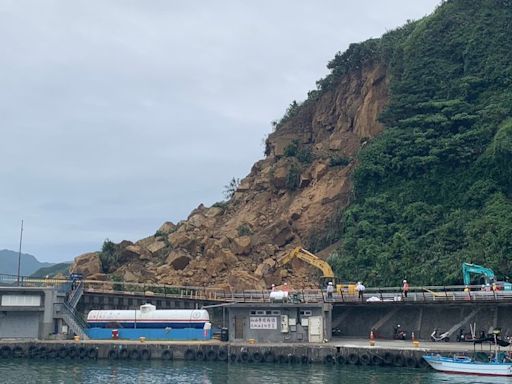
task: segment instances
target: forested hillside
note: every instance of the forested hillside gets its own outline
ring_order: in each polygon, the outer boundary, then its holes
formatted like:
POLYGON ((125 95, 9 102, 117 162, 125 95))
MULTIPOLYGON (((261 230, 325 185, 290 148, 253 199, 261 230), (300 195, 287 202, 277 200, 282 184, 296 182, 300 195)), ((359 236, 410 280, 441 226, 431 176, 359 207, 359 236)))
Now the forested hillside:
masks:
POLYGON ((337 56, 331 64, 332 74, 318 84, 327 89, 339 74, 368 61, 380 61, 387 64, 390 76, 390 96, 388 105, 380 117, 385 130, 361 150, 353 176, 355 195, 353 202, 344 213, 340 230, 342 244, 330 260, 340 276, 349 279, 362 279, 370 284, 399 285, 402 278, 408 278, 412 284, 445 284, 461 282, 460 264, 464 261, 481 264, 493 268, 498 276, 512 273, 512 46, 512 0, 452 0, 444 3, 430 16, 391 32, 378 39, 351 46, 348 51, 337 56))

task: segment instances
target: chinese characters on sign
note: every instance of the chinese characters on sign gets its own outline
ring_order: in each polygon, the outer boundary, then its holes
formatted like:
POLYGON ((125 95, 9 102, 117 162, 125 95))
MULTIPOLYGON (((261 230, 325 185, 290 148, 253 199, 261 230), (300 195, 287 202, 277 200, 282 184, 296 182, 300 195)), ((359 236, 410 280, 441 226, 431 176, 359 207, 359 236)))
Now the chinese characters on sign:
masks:
POLYGON ((277 329, 277 318, 275 317, 250 317, 250 329, 277 329))

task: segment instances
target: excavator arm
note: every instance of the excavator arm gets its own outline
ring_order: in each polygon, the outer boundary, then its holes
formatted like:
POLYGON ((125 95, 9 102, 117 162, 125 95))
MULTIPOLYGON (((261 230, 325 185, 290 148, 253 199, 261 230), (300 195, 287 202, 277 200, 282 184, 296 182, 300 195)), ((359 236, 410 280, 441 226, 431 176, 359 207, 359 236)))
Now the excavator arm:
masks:
POLYGON ((494 282, 495 278, 495 274, 491 269, 474 264, 467 263, 463 263, 462 266, 464 285, 471 285, 471 274, 475 274, 484 276, 486 283, 490 283, 494 282))
POLYGON ((287 254, 280 258, 277 262, 278 266, 282 266, 297 258, 321 270, 324 278, 334 278, 334 273, 332 269, 329 264, 312 253, 302 248, 298 247, 287 254))

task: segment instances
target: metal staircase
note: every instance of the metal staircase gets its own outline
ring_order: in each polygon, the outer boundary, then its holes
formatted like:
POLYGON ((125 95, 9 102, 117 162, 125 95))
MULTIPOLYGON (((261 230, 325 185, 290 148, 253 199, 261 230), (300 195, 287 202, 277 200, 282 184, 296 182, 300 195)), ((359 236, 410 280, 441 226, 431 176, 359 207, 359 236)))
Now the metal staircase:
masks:
POLYGON ((62 317, 64 321, 74 333, 82 339, 86 340, 89 339, 85 331, 88 327, 87 323, 83 318, 81 314, 76 310, 76 306, 83 295, 84 287, 83 281, 74 281, 72 287, 72 288, 60 308, 62 317))

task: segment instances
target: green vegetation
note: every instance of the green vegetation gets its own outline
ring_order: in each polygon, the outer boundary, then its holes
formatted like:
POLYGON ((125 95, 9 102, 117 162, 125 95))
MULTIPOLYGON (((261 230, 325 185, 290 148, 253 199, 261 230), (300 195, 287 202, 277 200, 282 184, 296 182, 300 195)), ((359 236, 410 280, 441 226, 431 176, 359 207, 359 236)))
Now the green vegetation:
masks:
POLYGON ((109 273, 114 271, 119 265, 118 261, 119 257, 118 250, 118 246, 108 239, 106 239, 102 246, 102 250, 100 254, 100 259, 102 266, 103 273, 109 273))
POLYGON ((311 148, 307 146, 300 145, 299 140, 294 140, 284 149, 284 157, 294 157, 298 160, 303 164, 308 164, 312 163, 313 159, 313 154, 311 148))
POLYGON ((512 18, 512 0, 451 0, 443 3, 433 15, 386 34, 382 38, 351 45, 348 50, 329 63, 331 73, 319 82, 313 97, 334 87, 343 74, 369 63, 381 63, 387 66, 391 76, 389 105, 380 117, 386 128, 381 135, 363 147, 354 176, 355 202, 345 211, 339 228, 343 244, 330 260, 339 276, 362 279, 370 285, 397 285, 406 277, 414 284, 444 284, 461 283, 460 265, 464 261, 477 263, 492 268, 500 275, 512 272, 512 67, 512 40, 509 35, 512 18))
POLYGON ((228 184, 224 186, 224 192, 223 192, 226 199, 231 199, 234 195, 240 183, 240 179, 239 178, 235 178, 233 177, 228 184))
POLYGON ((299 186, 300 182, 301 168, 298 164, 294 163, 292 163, 289 168, 286 181, 286 188, 291 191, 297 190, 299 186))
POLYGON ((44 277, 46 276, 53 277, 57 275, 63 275, 67 277, 69 274, 69 268, 71 264, 69 263, 58 263, 48 267, 43 267, 39 269, 30 275, 32 277, 44 277))
POLYGON ((350 158, 347 158, 343 156, 335 154, 334 154, 329 157, 329 164, 331 167, 340 166, 345 166, 349 164, 351 160, 350 158))
POLYGON ((239 237, 240 236, 248 236, 253 234, 251 233, 253 233, 249 224, 241 224, 237 229, 239 237))

